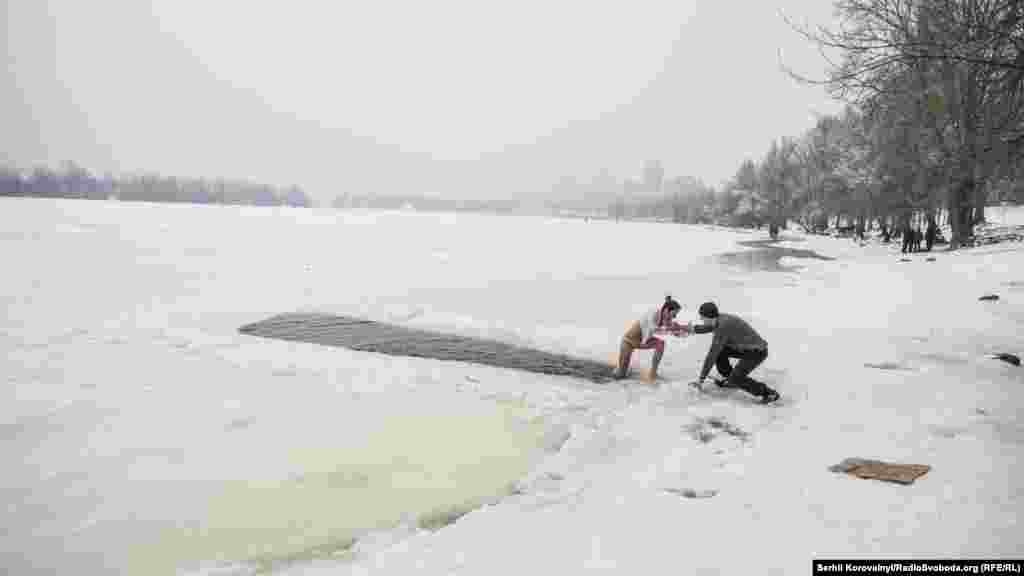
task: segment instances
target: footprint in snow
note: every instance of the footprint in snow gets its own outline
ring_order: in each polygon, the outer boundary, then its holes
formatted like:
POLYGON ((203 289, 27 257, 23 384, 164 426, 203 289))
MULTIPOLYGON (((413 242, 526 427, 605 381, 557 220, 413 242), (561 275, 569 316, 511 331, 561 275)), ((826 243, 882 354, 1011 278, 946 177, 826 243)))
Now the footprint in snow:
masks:
POLYGON ((675 494, 683 497, 692 499, 705 498, 709 498, 717 495, 718 491, 717 489, 704 489, 682 488, 669 487, 664 489, 665 492, 675 494))
POLYGON ((684 427, 690 434, 695 439, 703 443, 708 443, 715 438, 721 433, 737 438, 744 442, 748 440, 750 435, 748 432, 738 427, 719 417, 711 417, 709 418, 699 418, 693 423, 684 427))
POLYGON ((885 361, 887 362, 865 363, 865 367, 883 370, 898 371, 913 371, 914 368, 902 363, 897 362, 885 361))
POLYGON ((231 421, 226 425, 226 430, 230 431, 243 429, 248 428, 251 424, 251 420, 248 418, 239 418, 231 421))

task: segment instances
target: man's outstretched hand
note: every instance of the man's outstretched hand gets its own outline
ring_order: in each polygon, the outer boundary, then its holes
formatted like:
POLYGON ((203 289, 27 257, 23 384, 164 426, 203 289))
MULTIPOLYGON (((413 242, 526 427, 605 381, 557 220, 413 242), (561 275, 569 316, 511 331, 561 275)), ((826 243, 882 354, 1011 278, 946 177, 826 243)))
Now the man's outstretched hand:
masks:
POLYGON ((673 323, 670 328, 670 333, 675 336, 680 337, 684 337, 688 336, 691 332, 690 326, 687 324, 683 324, 673 323))

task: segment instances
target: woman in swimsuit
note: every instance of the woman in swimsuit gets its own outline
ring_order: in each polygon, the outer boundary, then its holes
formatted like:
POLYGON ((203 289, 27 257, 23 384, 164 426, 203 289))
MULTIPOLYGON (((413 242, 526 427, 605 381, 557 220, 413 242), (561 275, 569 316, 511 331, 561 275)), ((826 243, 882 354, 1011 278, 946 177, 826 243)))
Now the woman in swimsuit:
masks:
POLYGON ((690 331, 689 324, 677 324, 675 319, 682 307, 677 301, 667 296, 662 306, 646 314, 638 320, 634 321, 623 337, 617 367, 613 375, 617 379, 625 378, 631 361, 632 354, 635 349, 655 349, 649 375, 651 381, 656 380, 658 367, 664 352, 665 342, 656 335, 671 334, 678 336, 686 336, 690 331))

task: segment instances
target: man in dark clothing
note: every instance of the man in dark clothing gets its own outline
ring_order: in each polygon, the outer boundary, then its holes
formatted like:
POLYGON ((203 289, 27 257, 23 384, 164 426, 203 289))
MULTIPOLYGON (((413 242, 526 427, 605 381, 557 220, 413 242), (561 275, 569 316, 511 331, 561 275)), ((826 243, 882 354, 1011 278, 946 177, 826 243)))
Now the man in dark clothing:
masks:
POLYGON ((934 246, 938 230, 934 220, 930 218, 927 227, 925 235, 926 249, 930 252, 934 246))
POLYGON ((713 333, 713 340, 699 376, 697 386, 703 389, 704 384, 713 363, 725 380, 720 386, 740 388, 753 395, 761 398, 762 403, 769 403, 779 399, 779 394, 765 384, 749 377, 749 373, 762 363, 767 358, 767 343, 745 320, 730 314, 720 314, 715 303, 707 302, 700 306, 699 312, 703 325, 695 326, 694 333, 713 333), (733 367, 730 362, 729 358, 738 358, 739 362, 733 367))
POLYGON ((913 237, 911 228, 908 224, 904 224, 901 230, 902 236, 902 246, 901 253, 908 253, 912 251, 912 243, 913 237))

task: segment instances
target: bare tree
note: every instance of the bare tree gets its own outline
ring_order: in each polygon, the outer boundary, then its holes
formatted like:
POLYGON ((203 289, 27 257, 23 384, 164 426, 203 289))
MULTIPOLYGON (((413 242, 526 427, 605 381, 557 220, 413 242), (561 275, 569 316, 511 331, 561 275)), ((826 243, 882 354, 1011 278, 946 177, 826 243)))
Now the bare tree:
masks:
POLYGON ((1024 10, 1018 0, 838 0, 835 5, 840 22, 836 29, 796 30, 819 47, 824 57, 827 51, 839 54, 838 61, 829 60, 830 68, 824 79, 813 80, 789 71, 797 80, 826 86, 832 95, 860 107, 870 114, 899 102, 907 113, 903 119, 908 130, 908 146, 915 152, 917 168, 907 184, 920 196, 927 181, 927 159, 936 158, 947 165, 946 207, 949 212, 954 248, 971 236, 974 223, 984 220, 984 204, 989 182, 995 173, 1017 164, 1019 149, 1011 144, 1022 120, 1022 81, 1024 77, 1024 10))

